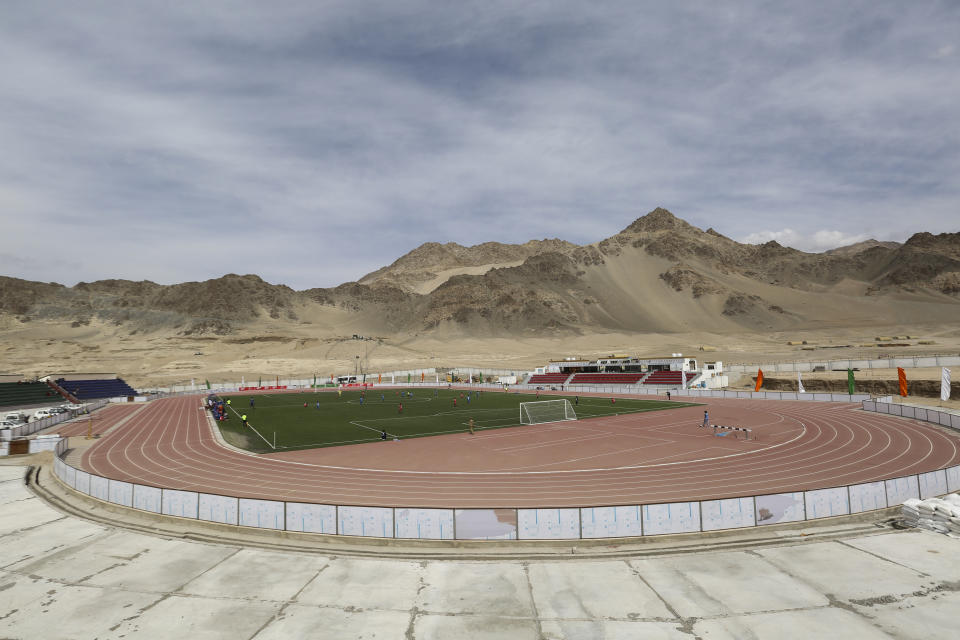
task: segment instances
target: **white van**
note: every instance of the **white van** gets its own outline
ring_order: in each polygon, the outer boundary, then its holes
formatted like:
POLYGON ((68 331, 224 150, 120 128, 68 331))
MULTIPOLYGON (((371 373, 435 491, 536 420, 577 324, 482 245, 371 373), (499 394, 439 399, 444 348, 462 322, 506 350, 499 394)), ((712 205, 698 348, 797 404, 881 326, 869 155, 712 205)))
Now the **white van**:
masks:
POLYGON ((2 420, 6 421, 13 422, 18 424, 24 422, 26 415, 20 412, 10 412, 5 415, 2 420))
POLYGON ((40 420, 51 416, 52 415, 49 409, 39 409, 34 413, 33 418, 35 420, 40 420))

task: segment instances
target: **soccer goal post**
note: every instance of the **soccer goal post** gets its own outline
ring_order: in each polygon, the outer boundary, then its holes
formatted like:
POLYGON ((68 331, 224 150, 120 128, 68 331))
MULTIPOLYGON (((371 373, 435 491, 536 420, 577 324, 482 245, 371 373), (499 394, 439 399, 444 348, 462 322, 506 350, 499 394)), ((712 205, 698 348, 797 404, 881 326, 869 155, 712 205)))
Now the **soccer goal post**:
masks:
POLYGON ((556 400, 525 402, 520 403, 520 424, 534 424, 574 420, 578 419, 569 400, 560 399, 556 400))

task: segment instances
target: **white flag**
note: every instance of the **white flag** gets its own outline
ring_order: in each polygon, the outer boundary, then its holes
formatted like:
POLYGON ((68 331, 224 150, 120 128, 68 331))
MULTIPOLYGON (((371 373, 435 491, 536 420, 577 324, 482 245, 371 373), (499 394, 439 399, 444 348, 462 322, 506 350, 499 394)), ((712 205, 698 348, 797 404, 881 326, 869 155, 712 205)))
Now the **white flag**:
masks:
POLYGON ((805 393, 805 389, 802 383, 801 374, 798 370, 798 389, 799 393, 805 393))
POLYGON ((686 389, 686 372, 681 369, 681 387, 682 389, 686 389))
POLYGON ((944 401, 949 400, 951 392, 951 370, 943 366, 942 370, 941 385, 941 400, 944 401))

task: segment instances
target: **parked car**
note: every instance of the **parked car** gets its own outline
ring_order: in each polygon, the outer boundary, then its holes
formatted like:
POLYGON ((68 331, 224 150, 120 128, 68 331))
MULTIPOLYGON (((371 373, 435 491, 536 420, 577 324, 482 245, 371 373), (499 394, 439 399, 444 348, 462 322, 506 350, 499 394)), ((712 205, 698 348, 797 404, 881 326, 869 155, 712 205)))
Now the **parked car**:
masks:
POLYGON ((0 429, 5 429, 19 426, 22 423, 18 422, 15 422, 7 420, 2 420, 4 421, 0 421, 0 429))
POLYGON ((27 419, 27 415, 21 412, 8 412, 3 418, 3 420, 19 424, 23 422, 27 419))
POLYGON ((38 409, 33 415, 33 420, 39 420, 50 417, 52 415, 49 409, 38 409))

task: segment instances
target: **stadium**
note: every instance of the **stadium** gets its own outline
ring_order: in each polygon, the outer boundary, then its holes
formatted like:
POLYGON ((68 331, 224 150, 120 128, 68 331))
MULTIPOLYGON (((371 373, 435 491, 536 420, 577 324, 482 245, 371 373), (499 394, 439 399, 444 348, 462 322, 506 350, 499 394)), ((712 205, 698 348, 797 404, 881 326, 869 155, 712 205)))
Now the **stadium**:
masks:
POLYGON ((676 354, 668 358, 554 362, 503 383, 448 382, 435 372, 370 374, 356 382, 284 380, 268 386, 221 383, 206 388, 139 395, 120 378, 86 379, 50 376, 39 385, 75 400, 77 395, 99 401, 93 413, 52 428, 62 439, 41 439, 44 447, 57 449, 55 476, 74 491, 116 505, 158 514, 238 526, 329 535, 430 540, 595 540, 717 531, 857 515, 960 489, 960 415, 906 406, 866 395, 712 390, 723 378, 721 362, 704 363, 676 354))

